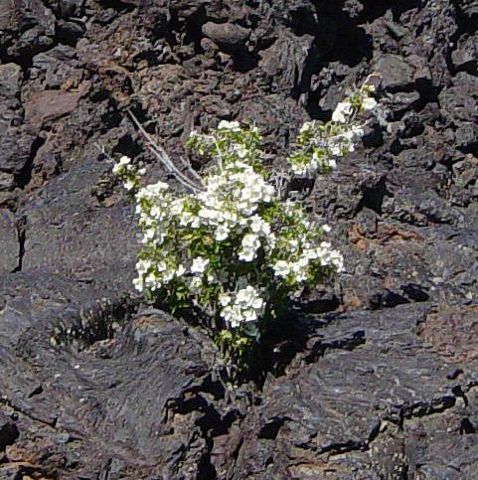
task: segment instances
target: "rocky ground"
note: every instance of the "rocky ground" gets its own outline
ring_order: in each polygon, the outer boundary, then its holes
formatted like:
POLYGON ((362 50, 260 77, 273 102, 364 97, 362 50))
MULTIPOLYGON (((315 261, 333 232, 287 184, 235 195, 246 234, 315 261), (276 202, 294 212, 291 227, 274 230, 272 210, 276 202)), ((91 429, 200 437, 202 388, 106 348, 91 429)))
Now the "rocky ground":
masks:
POLYGON ((0 479, 200 479, 473 480, 478 477, 478 307, 477 303, 478 245, 478 33, 477 0, 229 0, 0 0, 0 479), (155 164, 126 114, 129 107, 172 154, 179 153, 190 129, 215 126, 219 119, 253 120, 267 133, 268 151, 282 155, 302 122, 310 118, 327 119, 347 88, 362 81, 371 72, 381 73, 380 108, 357 152, 343 160, 332 176, 316 181, 310 200, 312 207, 334 226, 334 241, 346 255, 347 271, 334 286, 320 286, 283 338, 262 382, 231 386, 212 342, 203 332, 159 311, 140 305, 131 290, 137 244, 132 206, 110 175, 111 164, 100 149, 115 155, 128 154, 149 164, 150 179, 165 176, 155 164))

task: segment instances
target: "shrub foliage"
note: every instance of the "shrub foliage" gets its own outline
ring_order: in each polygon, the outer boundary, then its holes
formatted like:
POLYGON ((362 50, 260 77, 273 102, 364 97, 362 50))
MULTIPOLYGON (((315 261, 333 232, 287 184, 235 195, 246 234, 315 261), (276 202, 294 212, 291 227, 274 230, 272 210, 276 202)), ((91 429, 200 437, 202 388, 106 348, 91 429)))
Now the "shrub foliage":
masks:
MULTIPOLYGON (((185 174, 147 134, 153 151, 167 169, 172 170, 185 188, 185 193, 179 193, 162 181, 142 187, 140 179, 145 169, 138 169, 128 157, 123 157, 112 169, 134 197, 142 238, 142 246, 138 256, 135 287, 147 297, 173 312, 180 310, 195 309, 207 315, 209 327, 228 355, 238 360, 254 345, 258 344, 268 328, 286 312, 291 301, 299 299, 304 286, 312 286, 343 269, 343 257, 326 239, 331 228, 311 218, 302 205, 280 195, 274 173, 265 168, 261 134, 255 126, 243 126, 236 122, 221 121, 216 129, 207 133, 192 132, 186 146, 191 150, 211 159, 206 173, 201 177, 188 166, 185 174)), ((375 108, 376 102, 370 95, 374 88, 366 84, 344 101, 339 103, 330 122, 307 121, 301 128, 295 147, 288 160, 292 175, 312 178, 330 172, 337 164, 337 159, 351 151, 364 132, 358 121, 361 112, 375 108)))

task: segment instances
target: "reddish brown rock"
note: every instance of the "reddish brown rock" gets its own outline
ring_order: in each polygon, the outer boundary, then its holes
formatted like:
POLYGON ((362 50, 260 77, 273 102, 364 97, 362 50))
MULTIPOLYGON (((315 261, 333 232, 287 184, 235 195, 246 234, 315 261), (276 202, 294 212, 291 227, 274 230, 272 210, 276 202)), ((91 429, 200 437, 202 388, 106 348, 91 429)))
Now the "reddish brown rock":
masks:
POLYGON ((433 350, 442 356, 446 362, 461 362, 465 364, 478 360, 478 346, 476 340, 478 336, 478 307, 475 305, 464 306, 459 309, 452 306, 440 305, 427 315, 424 322, 420 324, 418 333, 421 338, 432 345, 433 350))
POLYGON ((28 126, 32 131, 37 132, 46 124, 59 119, 73 112, 77 106, 81 94, 66 92, 59 90, 50 90, 52 91, 35 92, 25 104, 25 120, 28 126))
POLYGON ((236 24, 224 23, 217 23, 209 22, 203 25, 203 34, 212 40, 220 46, 233 47, 243 42, 248 38, 250 31, 236 24))

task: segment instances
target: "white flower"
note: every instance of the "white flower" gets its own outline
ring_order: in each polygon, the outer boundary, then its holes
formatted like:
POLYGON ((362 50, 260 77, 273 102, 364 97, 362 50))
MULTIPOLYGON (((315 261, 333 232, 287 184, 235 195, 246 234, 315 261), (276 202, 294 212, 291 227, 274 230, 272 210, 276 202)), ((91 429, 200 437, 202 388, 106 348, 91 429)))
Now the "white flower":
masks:
POLYGON ((146 260, 140 259, 136 264, 136 268, 138 273, 141 275, 145 274, 151 267, 152 266, 152 262, 150 260, 146 260))
POLYGON ((307 166, 303 165, 300 165, 296 163, 293 163, 291 167, 294 174, 295 174, 299 176, 304 176, 306 175, 308 170, 307 166))
POLYGON ((142 292, 144 289, 144 282, 142 277, 138 277, 133 280, 133 284, 137 291, 142 292))
POLYGON ((132 190, 135 186, 135 182, 134 180, 128 179, 123 184, 124 188, 129 191, 132 190))
POLYGON ((163 261, 161 261, 157 263, 155 267, 158 273, 159 272, 165 272, 167 270, 167 266, 165 262, 163 261))
POLYGON ((332 251, 330 254, 330 262, 337 272, 341 273, 344 269, 344 260, 342 255, 337 251, 332 251))
POLYGON ((118 163, 114 165, 112 170, 115 175, 119 175, 123 173, 124 167, 118 163))
POLYGON ((218 126, 218 130, 225 130, 238 131, 240 130, 240 126, 239 122, 235 121, 230 122, 225 120, 221 120, 218 126))
POLYGON ((235 328, 240 325, 242 319, 241 316, 241 312, 234 308, 234 307, 228 305, 228 306, 224 307, 221 312, 221 316, 231 328, 235 328))
POLYGON ((319 254, 318 250, 313 248, 312 249, 308 249, 308 250, 304 252, 304 256, 310 261, 311 260, 315 260, 318 258, 319 254))
POLYGON ((196 229, 198 229, 200 226, 200 221, 198 217, 193 217, 190 223, 191 228, 196 229))
POLYGON ((164 192, 170 189, 168 184, 164 182, 159 181, 154 184, 152 184, 148 186, 143 189, 146 196, 155 197, 160 195, 164 192))
POLYGON ((351 130, 354 136, 359 137, 363 137, 364 133, 365 133, 363 128, 361 126, 353 125, 352 124, 351 130))
POLYGON ((155 238, 156 230, 153 228, 148 228, 143 231, 143 234, 142 243, 147 243, 153 240, 154 236, 155 238))
POLYGON ((228 227, 223 224, 220 224, 216 229, 214 233, 214 237, 216 241, 220 242, 225 240, 228 238, 230 231, 228 227))
POLYGON ((227 293, 221 293, 219 296, 219 303, 224 307, 230 304, 232 300, 232 297, 227 293))
POLYGON ((313 126, 313 123, 311 122, 304 122, 304 123, 300 129, 299 132, 302 134, 307 132, 311 130, 313 126))
POLYGON ((213 220, 216 218, 217 214, 217 212, 211 209, 207 208, 203 208, 198 212, 198 216, 203 219, 206 220, 213 220))
POLYGON ((187 227, 188 226, 192 228, 192 229, 196 229, 200 227, 200 218, 197 216, 189 212, 183 212, 180 217, 179 220, 179 225, 183 227, 187 227))
POLYGON ((195 293, 199 293, 201 289, 202 285, 202 281, 201 278, 197 277, 193 277, 190 282, 189 284, 189 288, 191 292, 195 293))
POLYGON ((217 281, 216 280, 215 276, 211 273, 209 273, 206 278, 209 283, 213 283, 217 281))
POLYGON ((326 164, 329 168, 334 169, 338 168, 337 167, 337 163, 335 159, 331 158, 332 159, 327 160, 326 164))
POLYGON ((157 202, 163 197, 165 192, 169 189, 169 185, 160 181, 155 184, 149 185, 140 189, 139 190, 136 196, 138 203, 142 200, 148 200, 157 202))
POLYGON ((239 158, 243 159, 247 156, 249 152, 247 148, 242 144, 237 144, 239 145, 235 145, 235 152, 238 156, 239 158))
POLYGON ((259 248, 261 244, 258 236, 254 234, 246 234, 243 238, 241 244, 241 249, 239 252, 239 259, 246 262, 250 262, 256 257, 256 253, 259 248))
POLYGON ((183 276, 186 271, 183 265, 179 265, 176 269, 175 274, 176 278, 177 277, 183 276))
MULTIPOLYGON (((163 287, 176 288, 178 284, 186 288, 189 299, 204 308, 215 307, 228 328, 236 328, 249 322, 257 322, 263 316, 269 301, 269 293, 279 287, 284 289, 284 296, 290 295, 324 267, 324 271, 343 269, 343 259, 339 252, 332 250, 330 243, 321 241, 328 229, 311 222, 306 211, 297 203, 280 201, 273 185, 269 184, 265 174, 256 170, 255 162, 261 159, 261 153, 247 138, 239 123, 222 121, 214 135, 202 135, 192 132, 190 136, 197 137, 193 144, 198 151, 209 149, 217 141, 224 157, 221 165, 204 179, 204 190, 178 195, 163 181, 140 189, 136 195, 136 207, 144 245, 137 266, 138 277, 133 284, 139 291, 156 292, 163 287), (184 265, 178 260, 201 244, 209 246, 214 253, 197 256, 184 265)), ((305 155, 295 157, 301 165, 292 165, 292 169, 311 176, 327 167, 335 168, 336 163, 331 151, 344 155, 356 137, 362 135, 362 130, 352 124, 353 109, 350 102, 342 102, 334 113, 338 121, 344 120, 345 125, 332 125, 330 130, 315 121, 306 123, 300 131, 305 134, 298 142, 304 149, 305 155)), ((123 160, 120 178, 131 182, 131 188, 140 186, 135 168, 129 161, 123 160)))
POLYGON ((119 161, 119 165, 121 165, 125 166, 130 164, 131 160, 131 158, 127 156, 122 156, 119 161))
POLYGON ((175 270, 171 269, 165 271, 162 276, 162 280, 167 284, 168 283, 174 278, 176 274, 175 270))
POLYGON ((365 97, 362 101, 362 105, 363 109, 367 111, 370 110, 374 109, 377 105, 377 101, 372 97, 365 97))
POLYGON ((336 156, 343 156, 343 152, 342 147, 340 144, 336 144, 331 146, 331 153, 336 156))
POLYGON ((175 199, 171 204, 169 208, 170 208, 170 213, 175 216, 183 213, 184 204, 183 199, 179 198, 181 199, 175 199))
POLYGON ((202 274, 206 269, 209 264, 209 259, 202 257, 197 257, 195 258, 194 258, 192 263, 191 270, 192 273, 197 273, 202 274))
POLYGON ((271 229, 270 225, 266 222, 258 215, 254 215, 254 216, 250 218, 250 226, 253 233, 266 236, 270 234, 271 233, 271 229))
POLYGON ((223 294, 221 303, 224 307, 221 312, 221 317, 228 323, 231 328, 235 328, 246 322, 252 322, 257 320, 263 312, 265 305, 265 303, 258 290, 249 284, 248 286, 239 290, 235 296, 235 298, 228 294, 223 294))
POLYGON ((273 269, 276 276, 280 278, 284 278, 288 276, 290 272, 290 268, 289 263, 284 260, 279 260, 273 265, 273 269))
POLYGON ((345 123, 349 120, 348 119, 352 113, 353 109, 351 103, 346 101, 342 102, 338 102, 337 106, 332 115, 332 121, 340 123, 345 123))
POLYGON ((125 173, 127 171, 132 169, 132 167, 130 164, 131 160, 132 159, 126 156, 122 156, 119 161, 119 162, 114 165, 113 168, 113 173, 116 175, 121 175, 125 173))
POLYGON ((194 217, 190 212, 183 212, 179 219, 179 224, 181 227, 185 227, 189 225, 194 217))
POLYGON ((158 279, 157 275, 153 272, 152 272, 147 275, 146 275, 144 279, 144 283, 149 289, 154 290, 160 289, 162 285, 161 281, 158 279))

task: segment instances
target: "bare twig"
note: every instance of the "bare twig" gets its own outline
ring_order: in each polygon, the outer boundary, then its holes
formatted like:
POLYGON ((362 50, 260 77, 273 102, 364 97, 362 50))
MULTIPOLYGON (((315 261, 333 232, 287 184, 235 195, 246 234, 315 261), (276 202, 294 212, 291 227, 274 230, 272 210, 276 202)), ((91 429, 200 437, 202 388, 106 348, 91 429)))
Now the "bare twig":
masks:
POLYGON ((189 178, 181 172, 171 159, 163 147, 156 143, 153 138, 149 135, 131 110, 127 109, 129 114, 134 123, 150 145, 149 146, 152 152, 168 171, 172 172, 180 183, 187 188, 196 192, 198 191, 205 190, 201 182, 200 184, 200 177, 196 174, 197 183, 189 178))
POLYGON ((150 150, 163 165, 166 169, 174 174, 176 178, 182 185, 191 190, 195 192, 202 191, 203 187, 195 184, 191 181, 186 176, 181 173, 168 157, 166 157, 156 150, 154 147, 150 146, 150 150))

